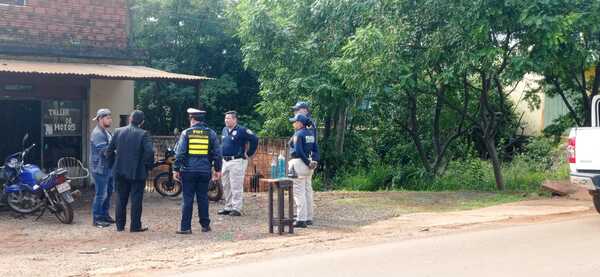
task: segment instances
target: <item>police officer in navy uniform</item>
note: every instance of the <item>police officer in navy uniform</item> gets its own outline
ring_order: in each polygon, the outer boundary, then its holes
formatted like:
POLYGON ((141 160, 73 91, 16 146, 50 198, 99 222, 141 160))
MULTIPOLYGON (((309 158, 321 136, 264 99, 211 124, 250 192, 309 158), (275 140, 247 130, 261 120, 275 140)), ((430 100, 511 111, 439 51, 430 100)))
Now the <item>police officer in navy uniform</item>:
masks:
POLYGON ((294 200, 296 207, 297 220, 293 226, 305 229, 308 225, 312 225, 313 219, 314 202, 311 178, 314 170, 317 166, 319 159, 319 152, 315 134, 313 130, 305 128, 310 124, 310 119, 306 116, 302 114, 296 114, 293 118, 289 118, 295 130, 295 134, 290 141, 290 153, 291 159, 288 164, 288 172, 294 173, 297 177, 293 179, 294 200))
POLYGON ((205 113, 207 112, 191 108, 187 110, 191 127, 183 131, 177 144, 176 153, 176 158, 173 175, 176 180, 181 180, 183 193, 182 206, 182 215, 180 228, 177 234, 192 234, 191 224, 194 198, 196 198, 198 207, 198 213, 202 232, 210 232, 208 189, 210 180, 218 180, 221 176, 222 161, 219 142, 216 133, 212 130, 203 122, 205 113), (211 174, 214 167, 215 174, 211 174))
POLYGON ((251 157, 255 154, 258 143, 258 137, 250 130, 238 124, 238 116, 236 111, 229 111, 225 113, 225 126, 222 131, 222 154, 223 158, 222 179, 226 202, 224 209, 220 210, 217 214, 236 216, 241 216, 241 211, 243 204, 243 187, 248 160, 251 157))
MULTIPOLYGON (((300 114, 306 116, 308 119, 307 125, 304 127, 308 130, 310 130, 314 133, 315 143, 318 143, 318 134, 317 130, 318 128, 312 116, 310 111, 310 107, 308 103, 304 101, 298 101, 292 108, 294 116, 300 114)), ((311 174, 309 179, 308 177, 307 190, 307 198, 312 203, 313 199, 314 199, 312 187, 312 178, 315 169, 313 168, 310 172, 311 174)), ((314 204, 310 204, 307 210, 307 217, 311 219, 306 221, 307 225, 312 225, 313 223, 312 219, 313 215, 313 208, 314 204)))
POLYGON ((301 114, 305 116, 309 119, 308 125, 305 127, 314 131, 315 135, 316 138, 317 134, 317 126, 312 116, 310 111, 310 107, 308 103, 304 101, 298 101, 292 108, 294 115, 301 114))

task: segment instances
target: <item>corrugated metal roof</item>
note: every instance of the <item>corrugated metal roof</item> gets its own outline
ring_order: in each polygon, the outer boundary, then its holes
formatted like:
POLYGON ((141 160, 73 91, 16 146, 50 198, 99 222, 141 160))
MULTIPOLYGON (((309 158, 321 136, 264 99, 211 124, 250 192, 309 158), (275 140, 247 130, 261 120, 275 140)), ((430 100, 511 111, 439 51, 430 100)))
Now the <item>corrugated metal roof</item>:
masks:
POLYGON ((92 78, 113 79, 142 80, 161 80, 184 81, 194 81, 207 80, 212 79, 207 77, 182 74, 172 73, 143 66, 116 65, 108 64, 67 63, 50 62, 30 61, 10 60, 0 59, 0 72, 56 76, 68 76, 92 78))

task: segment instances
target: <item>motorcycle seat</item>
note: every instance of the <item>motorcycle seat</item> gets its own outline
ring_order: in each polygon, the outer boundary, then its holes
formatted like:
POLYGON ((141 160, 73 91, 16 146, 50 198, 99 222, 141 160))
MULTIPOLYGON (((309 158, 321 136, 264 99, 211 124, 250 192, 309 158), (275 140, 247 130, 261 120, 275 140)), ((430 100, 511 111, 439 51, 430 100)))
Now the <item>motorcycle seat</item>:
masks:
POLYGON ((34 177, 35 179, 38 183, 47 179, 50 175, 44 173, 40 171, 41 172, 36 173, 34 177))
POLYGON ((50 179, 52 177, 64 174, 68 172, 69 171, 63 168, 59 168, 55 170, 46 175, 44 173, 44 177, 37 181, 44 181, 50 179))

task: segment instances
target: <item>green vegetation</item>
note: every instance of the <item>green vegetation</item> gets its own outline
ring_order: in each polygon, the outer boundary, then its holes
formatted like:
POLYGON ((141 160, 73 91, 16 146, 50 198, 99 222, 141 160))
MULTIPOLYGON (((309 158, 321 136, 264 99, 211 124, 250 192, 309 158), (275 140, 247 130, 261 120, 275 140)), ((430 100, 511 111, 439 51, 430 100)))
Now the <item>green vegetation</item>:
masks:
MULTIPOLYGON (((349 170, 336 176, 334 189, 368 191, 391 190, 416 190, 439 191, 495 191, 495 181, 490 164, 478 158, 470 157, 464 159, 452 161, 449 165, 444 175, 433 178, 417 168, 396 168, 379 164, 368 168, 349 170)), ((563 154, 563 149, 550 138, 541 137, 533 140, 527 145, 524 153, 518 155, 509 163, 505 163, 502 169, 506 184, 506 191, 513 192, 537 192, 544 180, 559 180, 568 178, 568 167, 563 154)), ((322 184, 314 189, 323 189, 322 184)), ((321 182, 319 178, 317 184, 321 182)))
POLYGON ((131 8, 133 15, 133 35, 135 46, 147 52, 147 59, 144 64, 153 67, 180 73, 207 76, 216 79, 203 82, 199 100, 199 94, 195 87, 188 84, 178 84, 163 82, 138 82, 136 88, 136 106, 144 111, 147 119, 146 125, 155 135, 171 135, 175 128, 188 128, 186 109, 200 105, 208 112, 207 121, 214 128, 223 126, 223 113, 229 110, 237 110, 241 116, 241 120, 247 126, 256 130, 260 128, 261 116, 253 109, 260 99, 257 94, 259 85, 255 73, 243 67, 239 41, 235 36, 236 24, 225 15, 231 7, 228 1, 190 0, 134 0, 131 8))
POLYGON ((216 79, 206 83, 201 96, 192 88, 160 83, 141 83, 136 90, 136 104, 149 114, 148 125, 154 134, 169 134, 173 127, 185 127, 185 114, 182 109, 200 102, 209 112, 208 122, 214 128, 222 126, 222 112, 233 108, 241 112, 243 122, 264 136, 286 137, 292 135, 289 107, 299 100, 309 101, 319 129, 322 158, 313 186, 320 190, 417 190, 536 191, 545 178, 567 178, 560 147, 560 137, 569 126, 589 124, 589 100, 600 91, 600 0, 472 0, 450 1, 377 0, 361 1, 331 0, 241 0, 237 1, 181 0, 135 0, 132 7, 135 44, 149 53, 147 64, 177 72, 206 75, 216 79), (521 135, 522 123, 510 98, 514 84, 522 80, 526 73, 545 77, 538 81, 541 89, 527 91, 526 98, 531 107, 539 106, 541 94, 561 97, 570 112, 544 131, 548 137, 532 139, 521 135))

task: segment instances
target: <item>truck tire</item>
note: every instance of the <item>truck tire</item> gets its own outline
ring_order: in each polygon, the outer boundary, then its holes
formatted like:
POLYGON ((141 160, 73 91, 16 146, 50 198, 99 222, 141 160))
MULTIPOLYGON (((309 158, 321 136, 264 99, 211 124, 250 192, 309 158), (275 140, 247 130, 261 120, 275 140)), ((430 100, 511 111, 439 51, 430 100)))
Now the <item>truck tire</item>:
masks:
POLYGON ((592 193, 593 201, 594 206, 597 212, 600 213, 600 193, 596 192, 592 193))

